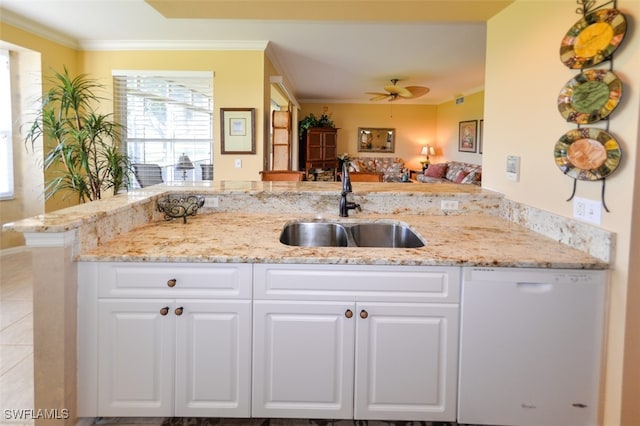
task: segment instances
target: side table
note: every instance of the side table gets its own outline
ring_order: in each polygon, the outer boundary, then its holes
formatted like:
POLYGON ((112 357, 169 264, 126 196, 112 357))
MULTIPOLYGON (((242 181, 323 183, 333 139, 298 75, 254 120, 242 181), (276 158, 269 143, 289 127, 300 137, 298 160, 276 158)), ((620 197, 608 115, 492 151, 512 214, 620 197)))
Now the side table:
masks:
POLYGON ((422 174, 423 174, 423 170, 419 170, 413 169, 415 170, 409 170, 409 177, 411 180, 415 180, 417 179, 417 175, 422 174))

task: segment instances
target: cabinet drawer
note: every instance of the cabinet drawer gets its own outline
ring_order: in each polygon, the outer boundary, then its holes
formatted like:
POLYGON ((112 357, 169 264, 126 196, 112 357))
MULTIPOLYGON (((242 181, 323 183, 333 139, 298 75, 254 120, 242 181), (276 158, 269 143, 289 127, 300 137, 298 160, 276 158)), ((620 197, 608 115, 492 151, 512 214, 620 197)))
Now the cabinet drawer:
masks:
POLYGON ((133 262, 112 263, 108 262, 96 262, 92 264, 96 268, 98 283, 98 297, 146 297, 219 298, 246 299, 251 298, 252 275, 252 266, 248 264, 197 264, 175 263, 146 263, 142 264, 133 262))
POLYGON ((304 264, 289 265, 281 264, 254 264, 254 299, 305 300, 329 300, 423 302, 458 303, 460 296, 460 269, 453 267, 347 265, 326 265, 304 264))

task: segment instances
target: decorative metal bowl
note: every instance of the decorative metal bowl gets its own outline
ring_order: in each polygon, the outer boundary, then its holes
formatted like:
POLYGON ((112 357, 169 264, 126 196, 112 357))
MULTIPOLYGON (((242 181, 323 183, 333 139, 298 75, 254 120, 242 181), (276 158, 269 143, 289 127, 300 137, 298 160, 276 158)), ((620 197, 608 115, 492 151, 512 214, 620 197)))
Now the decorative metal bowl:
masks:
POLYGON ((159 200, 157 204, 158 210, 164 214, 165 220, 170 220, 182 217, 185 224, 187 223, 187 216, 192 216, 196 215, 198 209, 204 205, 205 198, 202 196, 192 195, 185 197, 169 197, 163 200, 159 200))

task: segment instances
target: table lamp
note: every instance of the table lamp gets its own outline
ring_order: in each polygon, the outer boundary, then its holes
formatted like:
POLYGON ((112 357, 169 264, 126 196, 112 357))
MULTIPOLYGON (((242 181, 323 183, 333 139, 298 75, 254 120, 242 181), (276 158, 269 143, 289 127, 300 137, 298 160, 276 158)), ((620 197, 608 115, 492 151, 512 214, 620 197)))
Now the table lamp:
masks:
POLYGON ((193 164, 187 155, 183 153, 179 158, 175 168, 178 171, 182 171, 183 173, 183 180, 186 180, 187 172, 187 170, 195 169, 193 164))
POLYGON ((435 155, 435 149, 428 145, 423 147, 422 146, 421 155, 422 155, 426 156, 426 160, 420 163, 424 164, 423 165, 423 169, 428 167, 429 163, 430 165, 429 155, 435 155))

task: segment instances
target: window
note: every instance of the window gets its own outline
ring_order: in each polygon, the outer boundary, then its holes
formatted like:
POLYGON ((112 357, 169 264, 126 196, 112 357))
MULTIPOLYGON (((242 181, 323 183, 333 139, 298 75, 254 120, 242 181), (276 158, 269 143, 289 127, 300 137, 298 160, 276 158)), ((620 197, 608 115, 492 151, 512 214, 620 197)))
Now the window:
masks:
POLYGON ((11 83, 10 68, 9 51, 4 49, 0 49, 0 199, 8 199, 13 198, 14 194, 13 160, 12 147, 12 122, 11 99, 11 83))
POLYGON ((196 167, 189 173, 190 177, 199 178, 201 173, 199 164, 212 162, 211 156, 213 140, 213 74, 198 72, 131 72, 114 72, 115 109, 117 120, 125 126, 124 145, 132 163, 148 163, 161 165, 164 182, 183 178, 182 172, 175 172, 175 167, 181 155, 186 154, 196 167))

